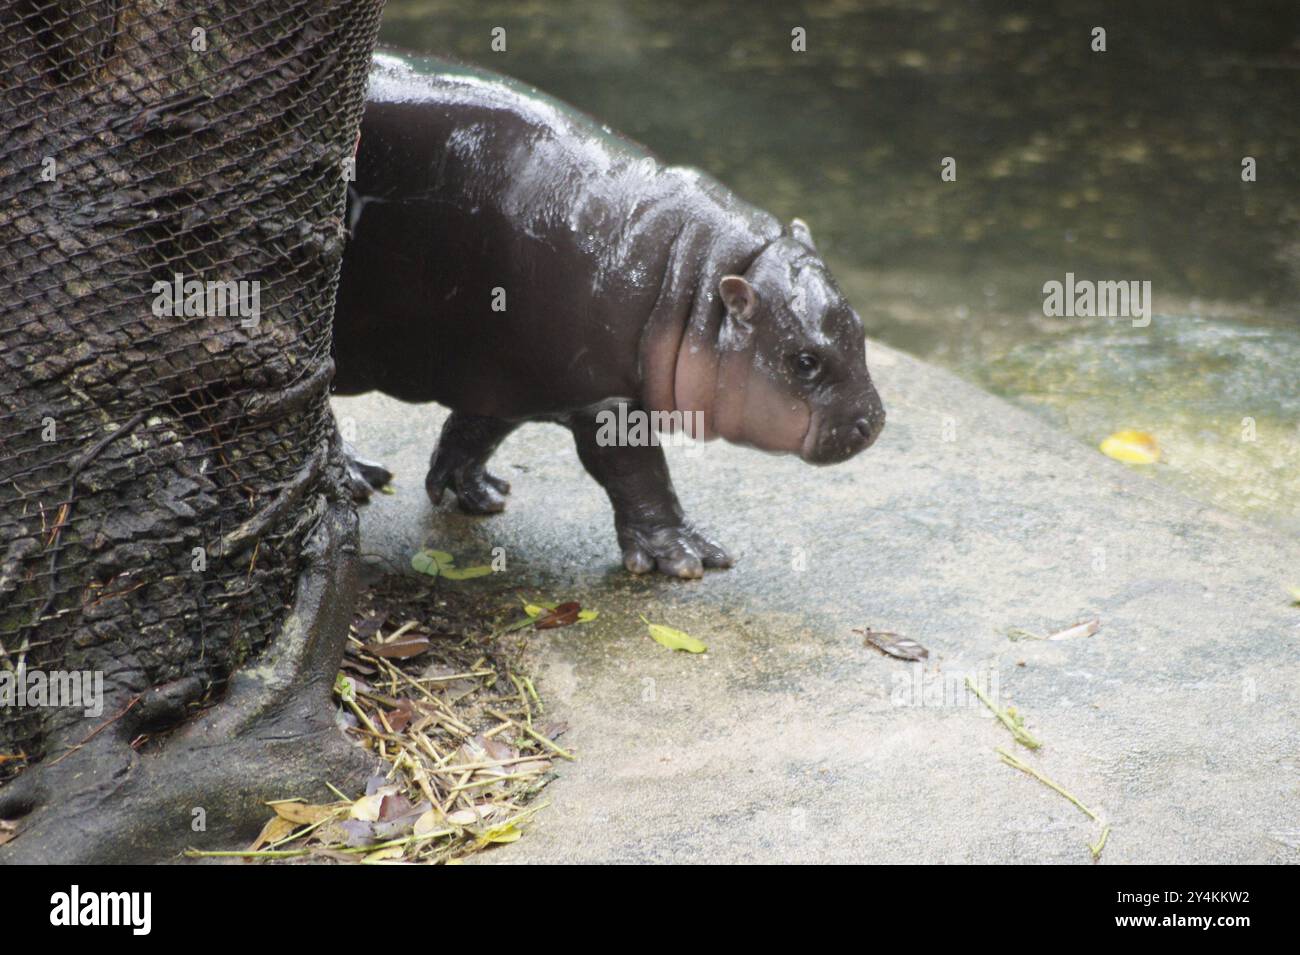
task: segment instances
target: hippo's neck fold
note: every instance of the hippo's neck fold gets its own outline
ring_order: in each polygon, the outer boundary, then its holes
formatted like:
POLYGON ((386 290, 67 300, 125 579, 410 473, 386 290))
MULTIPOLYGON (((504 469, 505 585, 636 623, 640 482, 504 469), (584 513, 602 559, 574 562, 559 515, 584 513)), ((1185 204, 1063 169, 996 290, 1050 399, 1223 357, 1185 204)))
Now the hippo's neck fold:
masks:
POLYGON ((719 279, 728 274, 742 274, 780 230, 775 220, 760 211, 757 223, 746 220, 743 224, 760 228, 733 228, 720 235, 713 223, 685 222, 672 244, 659 294, 641 340, 641 401, 646 410, 670 415, 669 420, 685 420, 692 438, 708 440, 726 433, 718 430, 715 418, 719 388, 724 386, 720 341, 725 317, 718 290, 719 279))

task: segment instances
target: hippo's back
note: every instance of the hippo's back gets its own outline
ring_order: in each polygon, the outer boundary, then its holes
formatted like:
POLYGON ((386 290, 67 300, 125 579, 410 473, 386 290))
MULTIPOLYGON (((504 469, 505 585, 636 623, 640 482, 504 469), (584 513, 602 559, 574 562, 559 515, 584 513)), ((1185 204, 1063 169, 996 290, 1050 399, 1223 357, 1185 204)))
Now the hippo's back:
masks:
POLYGON ((345 252, 335 318, 336 387, 344 394, 379 389, 407 401, 436 401, 469 413, 519 418, 556 414, 614 395, 634 396, 641 330, 663 286, 674 240, 685 224, 733 236, 772 230, 770 219, 701 173, 661 164, 651 153, 574 109, 509 78, 440 59, 415 60, 382 54, 375 58, 349 205, 350 238, 345 252))

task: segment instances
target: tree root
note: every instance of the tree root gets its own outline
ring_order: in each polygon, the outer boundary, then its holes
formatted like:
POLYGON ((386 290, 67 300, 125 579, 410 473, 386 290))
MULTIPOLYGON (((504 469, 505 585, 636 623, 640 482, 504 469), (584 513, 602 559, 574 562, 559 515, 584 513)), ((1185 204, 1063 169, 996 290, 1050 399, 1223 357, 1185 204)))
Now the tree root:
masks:
POLYGON ((0 849, 1 863, 134 863, 178 860, 184 848, 225 849, 253 840, 268 816, 265 801, 297 796, 319 801, 328 798, 326 780, 342 787, 357 786, 375 761, 366 752, 348 741, 334 722, 331 694, 353 608, 358 580, 356 513, 345 503, 330 504, 308 542, 294 606, 264 655, 232 674, 225 699, 174 731, 157 754, 137 754, 129 744, 145 727, 181 710, 201 691, 196 682, 183 681, 143 694, 63 756, 35 765, 0 791, 0 818, 21 817, 15 838, 0 849))

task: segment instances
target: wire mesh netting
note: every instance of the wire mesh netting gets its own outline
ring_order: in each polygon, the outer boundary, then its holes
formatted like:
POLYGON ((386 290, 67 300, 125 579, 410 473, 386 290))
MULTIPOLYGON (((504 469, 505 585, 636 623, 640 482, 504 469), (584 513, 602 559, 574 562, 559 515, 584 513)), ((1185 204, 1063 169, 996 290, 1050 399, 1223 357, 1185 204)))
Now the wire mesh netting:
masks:
MULTIPOLYGON (((304 539, 343 486, 327 401, 331 315, 344 234, 344 196, 382 0, 18 0, 0 18, 0 258, 0 675, 99 670, 105 674, 105 719, 149 687, 196 675, 212 691, 273 639, 293 599, 304 539)), ((0 782, 89 730, 81 708, 0 705, 0 782)))

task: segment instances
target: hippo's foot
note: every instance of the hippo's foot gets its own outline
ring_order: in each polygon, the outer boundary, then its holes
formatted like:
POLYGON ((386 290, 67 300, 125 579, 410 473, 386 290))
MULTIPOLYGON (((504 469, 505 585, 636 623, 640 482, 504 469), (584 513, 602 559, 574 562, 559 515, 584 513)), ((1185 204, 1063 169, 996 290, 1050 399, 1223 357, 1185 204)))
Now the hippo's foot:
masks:
POLYGON ((508 482, 489 473, 479 464, 446 471, 440 469, 435 462, 426 479, 426 489, 432 503, 439 504, 446 490, 450 489, 456 497, 459 508, 466 513, 482 515, 497 513, 504 510, 510 486, 508 482))
POLYGON ((351 448, 345 445, 346 476, 347 486, 352 499, 357 503, 363 503, 369 500, 374 490, 379 490, 391 483, 394 475, 380 464, 355 456, 351 448))
POLYGON ((432 456, 425 484, 430 501, 437 506, 446 490, 452 490, 462 511, 472 514, 491 514, 505 510, 505 496, 510 492, 510 483, 487 472, 485 465, 502 440, 518 426, 516 422, 453 411, 444 424, 437 446, 432 456))
POLYGON ((348 458, 346 475, 348 489, 353 500, 358 503, 363 503, 369 500, 374 490, 380 490, 392 482, 393 474, 378 463, 356 458, 348 458))
POLYGON ((721 545, 687 523, 671 526, 656 526, 644 524, 630 524, 619 529, 619 541, 622 548, 624 567, 634 574, 643 574, 654 571, 682 579, 694 579, 702 577, 705 568, 726 568, 733 565, 734 559, 721 545))

